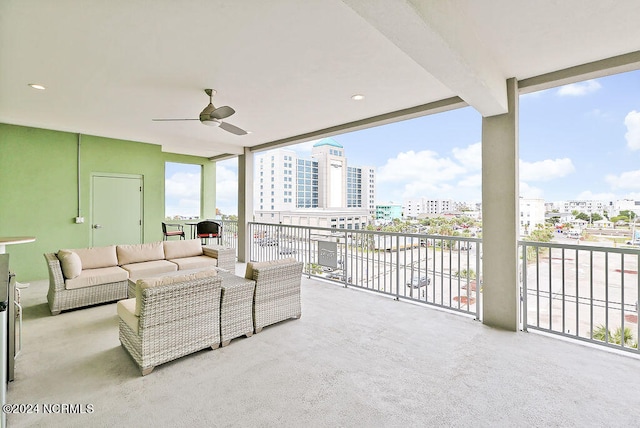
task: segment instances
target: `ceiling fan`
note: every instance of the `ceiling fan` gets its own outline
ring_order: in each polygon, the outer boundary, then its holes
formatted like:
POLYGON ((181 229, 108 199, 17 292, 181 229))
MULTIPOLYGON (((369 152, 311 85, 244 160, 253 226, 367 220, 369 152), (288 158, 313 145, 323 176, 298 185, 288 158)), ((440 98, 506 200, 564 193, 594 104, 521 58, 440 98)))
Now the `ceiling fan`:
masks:
POLYGON ((195 119, 151 119, 154 121, 175 121, 198 120, 203 124, 210 126, 220 127, 222 129, 236 135, 246 135, 248 132, 238 127, 226 122, 221 121, 234 114, 235 110, 228 106, 224 106, 217 108, 212 104, 212 96, 216 94, 215 89, 205 89, 205 93, 209 96, 210 102, 199 115, 199 118, 195 119))

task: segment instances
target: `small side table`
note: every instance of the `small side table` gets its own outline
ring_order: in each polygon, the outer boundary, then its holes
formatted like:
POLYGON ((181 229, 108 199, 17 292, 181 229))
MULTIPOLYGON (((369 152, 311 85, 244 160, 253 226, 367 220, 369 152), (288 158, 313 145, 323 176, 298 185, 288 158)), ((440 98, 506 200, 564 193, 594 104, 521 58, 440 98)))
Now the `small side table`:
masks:
POLYGON ((242 336, 250 337, 253 333, 253 298, 255 286, 255 281, 246 279, 226 272, 220 272, 219 274, 222 278, 222 288, 220 318, 221 332, 221 344, 223 347, 228 345, 232 339, 242 336))

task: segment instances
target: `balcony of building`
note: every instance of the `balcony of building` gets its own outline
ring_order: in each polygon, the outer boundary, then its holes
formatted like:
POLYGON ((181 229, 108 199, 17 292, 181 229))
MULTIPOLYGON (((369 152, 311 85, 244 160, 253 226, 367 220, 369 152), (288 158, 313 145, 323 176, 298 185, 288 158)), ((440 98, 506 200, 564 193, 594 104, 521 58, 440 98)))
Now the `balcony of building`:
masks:
MULTIPOLYGON (((23 350, 17 361, 15 381, 10 386, 7 403, 40 404, 39 413, 8 414, 9 426, 287 426, 586 426, 635 425, 637 421, 638 360, 626 353, 617 353, 580 342, 561 340, 537 333, 516 334, 484 325, 472 316, 439 309, 319 279, 304 277, 302 283, 302 318, 275 324, 250 337, 234 339, 229 346, 213 350, 208 349, 156 367, 152 374, 141 378, 138 367, 119 343, 115 304, 99 305, 51 317, 45 300, 47 281, 36 281, 23 291, 24 329, 23 350), (47 407, 56 414, 43 413, 43 405, 72 404, 85 413, 72 415, 58 407, 47 407)), ((237 264, 237 274, 243 273, 244 264, 237 264)))

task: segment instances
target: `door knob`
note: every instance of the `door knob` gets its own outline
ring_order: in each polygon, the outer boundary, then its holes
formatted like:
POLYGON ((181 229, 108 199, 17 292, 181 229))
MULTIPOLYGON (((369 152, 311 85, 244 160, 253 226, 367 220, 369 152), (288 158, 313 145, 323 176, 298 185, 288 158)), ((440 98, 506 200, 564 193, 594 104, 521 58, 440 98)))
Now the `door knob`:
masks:
POLYGON ((96 224, 92 226, 94 227, 92 228, 97 229, 101 228, 104 226, 97 224, 96 224))

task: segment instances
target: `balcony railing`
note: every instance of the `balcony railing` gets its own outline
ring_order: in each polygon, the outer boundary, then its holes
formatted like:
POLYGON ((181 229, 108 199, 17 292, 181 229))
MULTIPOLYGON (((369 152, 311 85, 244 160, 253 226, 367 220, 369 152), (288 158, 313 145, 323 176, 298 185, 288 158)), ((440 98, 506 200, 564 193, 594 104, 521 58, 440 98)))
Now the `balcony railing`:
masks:
POLYGON ((638 297, 640 293, 640 278, 637 271, 640 261, 640 251, 634 249, 528 242, 519 242, 521 258, 521 277, 522 325, 524 330, 533 329, 637 353, 640 330, 638 322, 638 297))
POLYGON ((252 244, 250 248, 250 261, 263 261, 291 257, 305 263, 305 273, 310 276, 336 282, 348 287, 355 287, 390 296, 470 314, 480 320, 479 283, 481 264, 481 240, 472 238, 436 236, 432 235, 285 225, 262 223, 250 223, 249 227, 252 244), (333 244, 336 252, 335 263, 321 263, 321 246, 333 244))
MULTIPOLYGON (((390 296, 473 315, 479 321, 482 316, 481 294, 482 288, 481 271, 482 239, 408 233, 399 233, 259 223, 249 223, 251 241, 249 257, 251 261, 262 261, 291 257, 304 262, 306 275, 390 296), (338 253, 334 267, 319 264, 320 243, 333 242, 338 253)), ((521 241, 519 245, 520 259, 521 326, 523 330, 537 330, 638 354, 638 339, 640 332, 638 313, 640 251, 632 248, 616 248, 521 241)), ((237 221, 224 221, 223 244, 237 249, 237 221)))
POLYGON ((216 219, 215 221, 222 224, 222 232, 221 245, 236 249, 236 255, 237 257, 238 222, 234 220, 220 220, 216 219))

